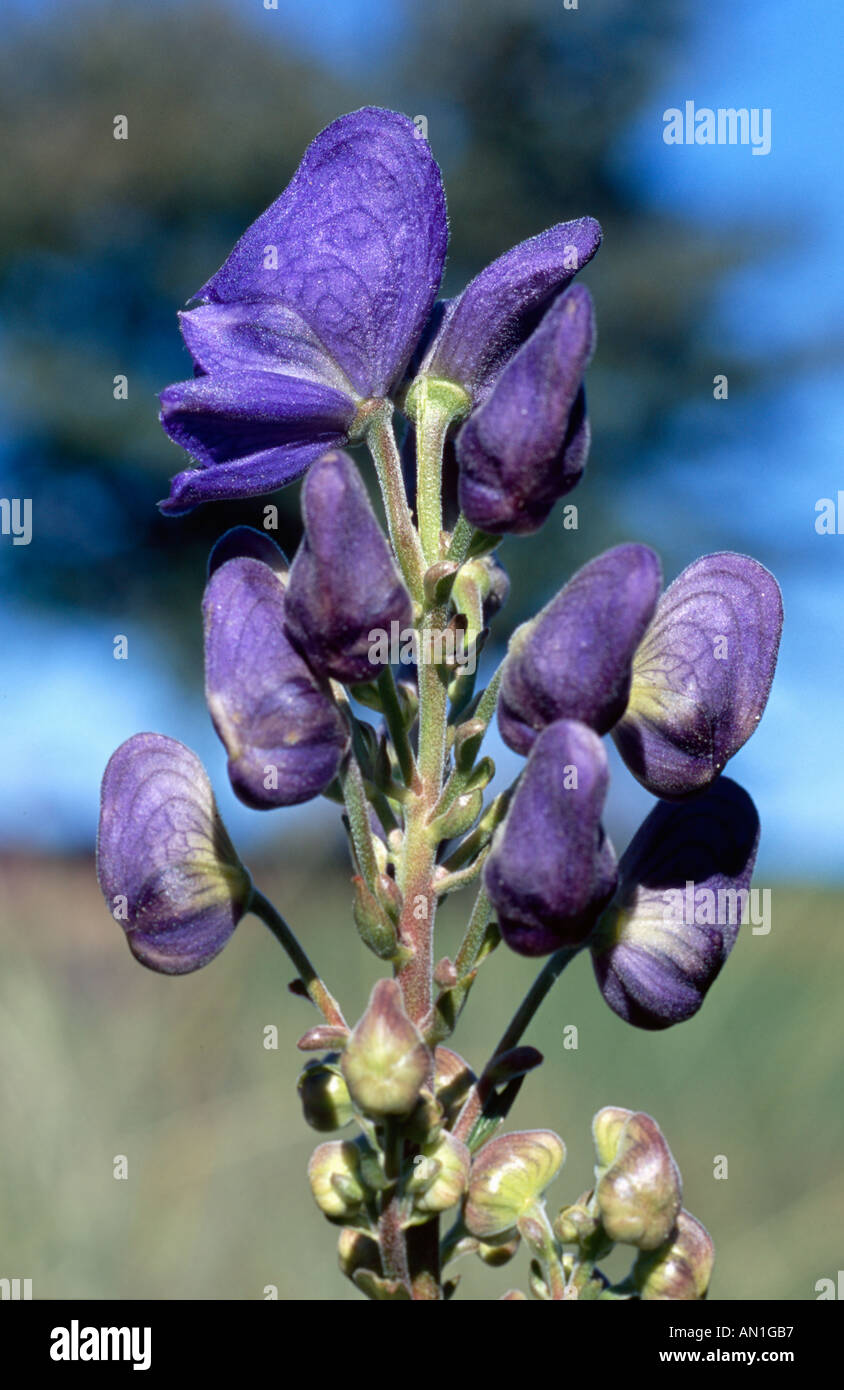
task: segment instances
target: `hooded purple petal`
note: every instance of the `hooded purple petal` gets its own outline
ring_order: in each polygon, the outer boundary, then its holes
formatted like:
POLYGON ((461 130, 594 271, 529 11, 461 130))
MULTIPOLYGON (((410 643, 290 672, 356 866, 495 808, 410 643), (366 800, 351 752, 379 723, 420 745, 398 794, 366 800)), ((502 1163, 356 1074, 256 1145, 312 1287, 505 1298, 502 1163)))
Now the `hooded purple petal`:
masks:
POLYGON ((558 719, 575 719, 587 724, 599 734, 606 733, 623 713, 629 696, 632 659, 657 603, 662 580, 658 556, 646 546, 628 543, 607 551, 582 567, 537 617, 514 633, 504 668, 498 706, 499 729, 506 743, 517 752, 527 755, 541 730, 558 719))
POLYGON ((286 594, 285 614, 288 633, 316 672, 350 684, 375 680, 387 664, 372 658, 374 634, 391 635, 393 623, 399 633, 413 625, 412 603, 400 579, 387 542, 370 505, 366 489, 350 456, 338 451, 324 457, 311 468, 302 491, 302 506, 305 532, 292 566, 286 594))
POLYGON ((170 497, 159 505, 167 514, 182 514, 203 501, 250 497, 278 489, 300 476, 314 459, 345 440, 355 414, 354 402, 332 387, 271 372, 261 373, 246 370, 221 377, 204 376, 170 387, 161 394, 161 420, 168 435, 190 453, 201 466, 184 471, 172 480, 170 497))
POLYGON ((486 532, 527 534, 540 528, 556 501, 576 486, 585 465, 589 439, 582 379, 594 347, 594 316, 590 294, 583 286, 575 286, 557 298, 537 328, 502 371, 487 401, 473 412, 457 436, 456 447, 460 470, 459 497, 462 511, 473 526, 486 532))
POLYGON ((629 769, 654 795, 679 799, 707 787, 755 730, 765 707, 774 674, 783 619, 781 594, 775 578, 761 565, 747 556, 726 552, 703 556, 687 568, 663 595, 635 658, 629 706, 613 735, 629 769))
POLYGON ((680 805, 661 801, 643 823, 621 860, 619 890, 591 945, 595 973, 605 1000, 619 1016, 638 1027, 655 1030, 689 1018, 696 1013, 734 944, 747 900, 759 839, 759 819, 752 801, 743 788, 723 776, 706 793, 680 805))
POLYGON ((310 381, 333 388, 358 403, 358 393, 326 351, 323 343, 295 311, 273 300, 252 300, 244 302, 205 304, 179 315, 181 331, 199 374, 223 377, 249 372, 274 374, 310 381))
POLYGON ((278 575, 262 561, 247 557, 230 560, 212 573, 204 595, 206 697, 214 725, 227 751, 229 776, 237 796, 253 809, 299 804, 320 794, 336 776, 348 743, 348 728, 326 685, 317 678, 289 641, 284 630, 284 588, 278 575))
POLYGON ((550 302, 567 287, 577 272, 593 257, 601 242, 600 226, 589 217, 555 226, 513 248, 484 269, 457 298, 434 310, 440 325, 422 368, 427 375, 452 381, 466 389, 476 402, 484 399, 504 364, 530 335, 550 302))
POLYGON ((112 756, 103 777, 97 855, 98 880, 109 907, 124 928, 131 951, 147 967, 166 974, 185 974, 206 964, 223 948, 247 907, 251 894, 249 875, 241 865, 218 814, 210 783, 199 758, 181 743, 158 734, 146 733, 129 738, 112 756))
POLYGON ((484 880, 506 943, 522 955, 541 956, 564 946, 577 946, 585 940, 616 887, 617 872, 614 853, 600 823, 609 780, 606 756, 600 739, 586 725, 563 719, 547 728, 537 739, 515 792, 506 820, 497 833, 484 869, 484 880))
POLYGON ((447 239, 445 203, 439 171, 427 143, 407 116, 376 108, 365 108, 334 121, 313 140, 286 191, 244 234, 221 269, 208 281, 197 297, 226 304, 259 299, 275 300, 297 314, 362 397, 384 396, 402 373, 434 303, 443 268, 447 239))

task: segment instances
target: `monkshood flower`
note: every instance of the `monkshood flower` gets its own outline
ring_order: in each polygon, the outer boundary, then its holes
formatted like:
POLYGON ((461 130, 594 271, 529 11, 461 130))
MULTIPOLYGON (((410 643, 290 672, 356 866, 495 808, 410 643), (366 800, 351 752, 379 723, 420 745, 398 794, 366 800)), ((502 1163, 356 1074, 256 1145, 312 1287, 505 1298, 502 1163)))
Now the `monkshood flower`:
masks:
POLYGON ((624 544, 607 551, 581 568, 538 616, 518 629, 511 640, 504 667, 498 705, 499 726, 504 741, 516 752, 527 755, 542 730, 559 719, 579 720, 601 735, 607 732, 623 714, 629 698, 633 657, 653 614, 661 588, 661 568, 657 555, 641 544, 624 544))
POLYGON ((459 468, 459 503, 471 525, 490 533, 528 534, 541 527, 557 500, 572 490, 582 475, 588 453, 590 437, 582 379, 594 348, 595 328, 591 298, 586 288, 576 285, 559 296, 549 308, 538 327, 504 367, 486 401, 473 411, 455 439, 459 468))
POLYGON ((284 587, 279 573, 261 560, 246 555, 229 559, 210 575, 203 601, 206 699, 217 732, 227 751, 229 776, 236 795, 249 806, 258 809, 294 805, 320 795, 336 776, 349 742, 349 728, 324 681, 317 677, 286 636, 284 587))
POLYGON ((371 682, 381 674, 385 664, 372 661, 373 631, 390 633, 394 622, 399 632, 411 627, 414 618, 411 600, 399 577, 388 543, 374 514, 365 487, 352 458, 340 451, 328 454, 311 467, 302 490, 303 539, 291 567, 285 598, 285 619, 288 634, 305 656, 312 670, 326 678, 332 677, 347 684, 371 682))
POLYGON ((566 1150, 563 1140, 552 1130, 537 1130, 505 1134, 493 1139, 482 1148, 473 1161, 464 1211, 464 1221, 469 1233, 486 1241, 504 1236, 515 1230, 520 1219, 532 1211, 546 1189, 558 1174, 565 1160, 566 1150))
POLYGON ((562 719, 539 734, 518 785, 505 821, 496 833, 483 873, 485 887, 497 914, 502 935, 509 946, 521 954, 538 957, 564 946, 577 946, 585 940, 615 890, 617 879, 616 857, 600 823, 609 780, 606 756, 601 739, 584 724, 562 719))
POLYGON ((107 905, 124 928, 132 954, 149 969, 172 975, 188 973, 208 963, 223 948, 248 907, 252 891, 249 875, 239 860, 219 816, 208 777, 198 757, 181 743, 159 734, 143 733, 126 740, 113 754, 103 776, 97 854, 97 875, 107 905))
POLYGON ((684 1209, 679 1212, 675 1230, 670 1240, 659 1250, 640 1253, 633 1268, 631 1277, 643 1301, 698 1301, 706 1298, 714 1264, 714 1249, 712 1240, 704 1226, 692 1215, 684 1209))
POLYGON ((285 192, 245 233, 219 271, 198 291, 199 306, 180 316, 182 333, 195 364, 196 378, 168 388, 161 396, 161 420, 168 435, 191 454, 196 465, 176 476, 162 510, 177 515, 207 500, 247 497, 274 490, 297 478, 316 458, 360 433, 373 408, 401 378, 428 318, 440 283, 447 242, 446 212, 440 174, 427 144, 408 117, 385 110, 368 107, 334 121, 313 141, 285 192))
POLYGON ((479 273, 459 296, 436 306, 427 331, 428 345, 421 355, 419 375, 452 383, 466 392, 473 406, 487 399, 504 367, 532 334, 551 305, 569 285, 578 271, 593 257, 601 242, 601 229, 593 218, 583 218, 557 225, 515 246, 479 273))
POLYGON ((589 942, 596 977, 605 1000, 622 1019, 643 1029, 658 1030, 694 1016, 736 941, 755 861, 759 836, 759 817, 748 794, 729 778, 721 777, 704 794, 683 803, 659 802, 639 829, 620 862, 618 894, 589 942))
POLYGON ((698 792, 710 784, 755 730, 766 705, 775 669, 783 618, 781 593, 774 577, 754 559, 727 551, 702 557, 684 570, 664 593, 634 659, 629 705, 612 734, 628 767, 650 792, 664 798, 678 798, 698 792))

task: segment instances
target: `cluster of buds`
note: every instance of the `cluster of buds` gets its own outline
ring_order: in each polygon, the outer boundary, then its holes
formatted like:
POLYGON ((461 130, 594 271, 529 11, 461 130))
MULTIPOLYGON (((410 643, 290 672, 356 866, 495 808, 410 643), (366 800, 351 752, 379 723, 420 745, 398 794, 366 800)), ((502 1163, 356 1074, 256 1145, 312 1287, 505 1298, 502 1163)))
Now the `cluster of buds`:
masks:
POLYGON ((291 564, 265 532, 242 526, 225 532, 211 554, 203 604, 206 698, 236 796, 264 812, 323 797, 342 804, 353 864, 351 916, 366 946, 391 968, 353 1029, 282 916, 254 886, 221 823, 208 776, 191 750, 160 734, 137 734, 116 751, 103 777, 98 881, 135 957, 156 971, 180 975, 208 964, 250 911, 267 923, 296 966, 295 992, 307 995, 325 1019, 299 1042, 312 1056, 298 1082, 306 1122, 326 1134, 357 1124, 359 1135, 322 1142, 308 1167, 316 1204, 340 1229, 340 1267, 369 1298, 449 1297, 440 1265, 467 1248, 496 1265, 526 1242, 533 1256, 532 1289, 539 1298, 702 1298, 712 1265, 708 1235, 681 1207, 679 1174, 657 1126, 647 1115, 604 1109, 594 1122, 598 1162, 594 1188, 550 1222, 542 1196, 564 1162, 565 1146, 553 1131, 496 1134, 539 1054, 519 1041, 539 1002, 571 956, 588 949, 601 993, 618 1016, 638 1028, 663 1029, 695 1014, 733 947, 740 921, 689 918, 679 884, 736 901, 748 891, 760 834, 754 802, 722 770, 759 724, 771 687, 783 617, 779 588, 767 569, 747 556, 721 552, 700 557, 664 590, 660 559, 644 544, 620 544, 586 564, 511 641, 499 671, 479 689, 477 659, 510 586, 494 553, 501 537, 533 534, 582 477, 591 444, 584 379, 596 342, 590 292, 574 278, 598 251, 602 231, 591 217, 558 224, 504 253, 452 300, 437 300, 448 240, 441 172, 411 120, 369 107, 336 121, 314 140, 285 193, 250 227, 180 321, 194 374, 160 396, 164 430, 191 455, 161 509, 176 516, 202 503, 256 497, 302 477, 302 540, 291 564), (523 955, 552 957, 479 1076, 446 1047, 484 962, 500 943, 523 955), (603 826, 610 779, 604 736, 657 803, 619 858, 603 826), (437 903, 473 883, 477 894, 455 959, 435 957, 437 903), (496 714, 502 738, 524 761, 514 786, 484 802, 495 769, 482 744, 496 714), (627 1284, 612 1289, 594 1262, 617 1242, 639 1251, 627 1284), (387 521, 382 528, 365 477, 346 447, 368 446, 387 521), (444 464, 455 467, 460 515, 451 533, 443 527, 444 464), (439 1216, 453 1208, 456 1222, 440 1242, 439 1216))

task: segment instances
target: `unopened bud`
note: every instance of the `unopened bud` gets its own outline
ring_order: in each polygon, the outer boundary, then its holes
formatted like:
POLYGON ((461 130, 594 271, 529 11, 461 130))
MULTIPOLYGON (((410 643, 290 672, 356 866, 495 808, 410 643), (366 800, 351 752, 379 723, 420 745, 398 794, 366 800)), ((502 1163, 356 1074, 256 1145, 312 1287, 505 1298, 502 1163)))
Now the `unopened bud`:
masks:
POLYGON ((636 1246, 642 1250, 653 1250, 663 1245, 672 1232, 683 1199, 680 1174, 669 1148, 656 1122, 642 1111, 630 1114, 619 1128, 618 1121, 619 1111, 614 1109, 606 1120, 600 1111, 595 1119, 594 1130, 599 1156, 595 1194, 604 1230, 612 1241, 636 1246), (607 1166, 600 1160, 610 1156, 614 1143, 616 1152, 607 1166))
POLYGON ((347 1278, 352 1279, 357 1270, 364 1269, 380 1275, 382 1271, 379 1248, 375 1240, 363 1232, 346 1226, 340 1233, 338 1244, 338 1260, 341 1271, 347 1278))
POLYGON ((323 1061, 315 1060, 308 1063, 299 1077, 297 1087, 306 1123, 317 1131, 328 1132, 342 1128, 352 1120, 354 1113, 347 1086, 336 1065, 339 1060, 339 1053, 331 1053, 323 1061))
POLYGON ((418 1031, 405 1012, 400 988, 395 980, 385 979, 376 983, 366 1011, 354 1029, 342 1057, 342 1069, 353 1101, 365 1113, 376 1118, 407 1115, 412 1111, 432 1067, 432 1058, 418 1031))
POLYGON ((553 1225, 554 1235, 563 1244, 582 1244, 594 1236, 598 1223, 582 1201, 561 1210, 553 1225))
POLYGON ((482 1261, 490 1267, 499 1267, 509 1262, 517 1253, 520 1247, 521 1239, 518 1233, 495 1242, 479 1242, 477 1252, 482 1261))
POLYGON ((464 1217, 468 1231, 483 1240, 512 1231, 522 1216, 527 1214, 560 1170, 565 1158, 565 1144, 553 1131, 537 1130, 504 1135, 489 1142, 476 1156, 472 1166, 464 1217))
POLYGON ((676 1229, 669 1242, 659 1250, 639 1255, 633 1268, 632 1277, 643 1301, 661 1301, 674 1300, 691 1301, 704 1299, 707 1293, 714 1263, 714 1246, 706 1229, 687 1211, 682 1209, 677 1218, 676 1229))
POLYGON ((433 1215, 447 1210, 459 1202, 466 1188, 471 1161, 468 1148, 452 1134, 443 1131, 437 1143, 423 1147, 421 1161, 414 1163, 415 1171, 410 1186, 415 1182, 423 1189, 415 1196, 414 1205, 417 1211, 433 1215))
POLYGON ((349 1217, 362 1205, 365 1194, 360 1180, 359 1161, 359 1150, 352 1141, 329 1141, 318 1146, 311 1156, 308 1166, 308 1176, 314 1198, 325 1215, 333 1219, 349 1217))
POLYGON ((474 1073, 465 1060, 455 1052, 450 1049, 440 1046, 435 1049, 435 1068, 434 1087, 436 1096, 443 1109, 447 1124, 451 1124, 459 1112, 476 1078, 474 1073))

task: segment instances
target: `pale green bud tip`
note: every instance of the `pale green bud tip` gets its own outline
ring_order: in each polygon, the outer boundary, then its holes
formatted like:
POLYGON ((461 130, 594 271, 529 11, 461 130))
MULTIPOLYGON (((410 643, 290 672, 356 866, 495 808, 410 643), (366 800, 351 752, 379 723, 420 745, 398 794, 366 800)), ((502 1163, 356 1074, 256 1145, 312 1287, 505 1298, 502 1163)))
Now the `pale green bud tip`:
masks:
POLYGON ((297 1082, 297 1087, 306 1123, 317 1131, 328 1132, 342 1128, 352 1120, 354 1113, 346 1082, 337 1069, 339 1054, 330 1054, 322 1061, 314 1060, 306 1065, 297 1082))
POLYGON ((384 979, 375 985, 366 1011, 354 1029, 343 1054, 342 1068, 352 1100, 365 1113, 376 1118, 407 1115, 414 1108, 421 1090, 433 1068, 432 1058, 419 1033, 405 1012, 400 988, 394 980, 384 979))
POLYGON ((449 1132, 443 1132, 436 1143, 423 1147, 421 1158, 414 1165, 415 1170, 413 1180, 420 1191, 413 1202, 417 1211, 433 1215, 447 1210, 458 1203, 466 1190, 469 1174, 471 1159, 468 1147, 449 1132))
POLYGON ((605 1107, 594 1116, 592 1129, 597 1161, 599 1167, 608 1167, 613 1161, 616 1155, 621 1134, 625 1124, 634 1112, 618 1107, 605 1107))
POLYGON ((565 1158, 565 1144, 553 1131, 537 1130, 504 1135, 489 1142, 475 1158, 472 1167, 464 1215, 465 1224, 472 1234, 484 1241, 514 1229, 520 1217, 529 1211, 560 1170, 565 1158))
POLYGON ((708 1233, 701 1223, 684 1209, 678 1214, 674 1236, 659 1250, 639 1255, 633 1269, 633 1278, 643 1301, 662 1301, 673 1300, 692 1301, 705 1299, 714 1267, 714 1246, 708 1233))
POLYGON ((308 1177, 313 1195, 320 1209, 330 1218, 344 1218, 354 1213, 362 1204, 365 1194, 360 1178, 359 1165, 359 1150, 352 1141, 329 1141, 318 1146, 311 1156, 308 1166, 308 1177))
MULTIPOLYGON (((643 1112, 629 1114, 620 1127, 614 1157, 607 1167, 597 1166, 595 1194, 603 1227, 610 1240, 636 1246, 643 1250, 654 1250, 663 1245, 673 1230, 682 1202, 682 1188, 680 1174, 669 1148, 656 1122, 643 1112)), ((613 1142, 615 1119, 597 1117, 595 1125, 596 1141, 600 1156, 609 1154, 613 1142)))

